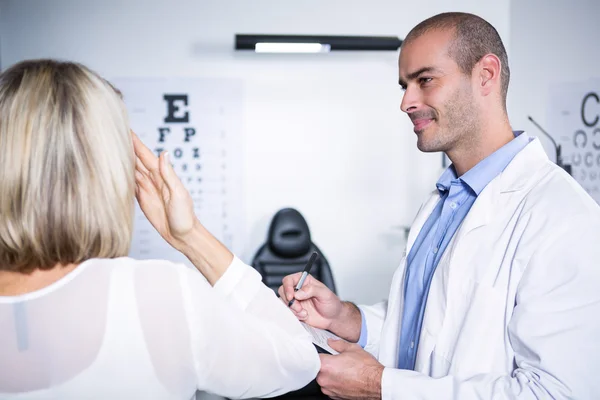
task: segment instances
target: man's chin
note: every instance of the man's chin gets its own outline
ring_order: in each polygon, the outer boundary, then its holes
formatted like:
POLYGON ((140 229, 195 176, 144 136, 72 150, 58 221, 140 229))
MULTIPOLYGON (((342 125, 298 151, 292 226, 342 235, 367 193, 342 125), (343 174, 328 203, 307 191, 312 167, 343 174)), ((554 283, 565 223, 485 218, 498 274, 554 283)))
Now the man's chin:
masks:
POLYGON ((439 145, 435 143, 432 143, 427 141, 421 136, 419 136, 417 142, 417 147, 421 152, 430 153, 442 151, 439 145))

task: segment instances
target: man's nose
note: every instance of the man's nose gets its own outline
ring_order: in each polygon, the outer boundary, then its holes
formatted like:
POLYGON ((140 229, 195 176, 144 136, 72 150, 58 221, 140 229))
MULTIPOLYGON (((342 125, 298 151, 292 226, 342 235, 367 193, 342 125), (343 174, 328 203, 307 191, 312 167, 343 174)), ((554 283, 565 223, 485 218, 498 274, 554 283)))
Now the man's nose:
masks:
POLYGON ((419 108, 420 102, 419 97, 416 90, 409 85, 405 91, 402 100, 400 107, 402 111, 406 113, 410 113, 415 111, 419 108))

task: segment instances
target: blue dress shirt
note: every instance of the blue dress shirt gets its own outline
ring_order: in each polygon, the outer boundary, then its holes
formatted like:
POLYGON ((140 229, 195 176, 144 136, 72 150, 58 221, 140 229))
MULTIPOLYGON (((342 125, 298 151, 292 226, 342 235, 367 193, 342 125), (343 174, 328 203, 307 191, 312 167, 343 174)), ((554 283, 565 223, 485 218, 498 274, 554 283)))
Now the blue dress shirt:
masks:
MULTIPOLYGON (((514 157, 519 152, 533 139, 519 131, 514 133, 516 137, 458 178, 452 165, 444 171, 436 185, 441 198, 421 230, 407 257, 404 293, 404 305, 401 326, 398 365, 399 369, 414 369, 422 322, 429 289, 434 272, 448 244, 466 216, 477 197, 489 182, 502 172, 514 157)), ((364 348, 367 338, 367 331, 363 313, 362 318, 363 323, 359 342, 364 348)))

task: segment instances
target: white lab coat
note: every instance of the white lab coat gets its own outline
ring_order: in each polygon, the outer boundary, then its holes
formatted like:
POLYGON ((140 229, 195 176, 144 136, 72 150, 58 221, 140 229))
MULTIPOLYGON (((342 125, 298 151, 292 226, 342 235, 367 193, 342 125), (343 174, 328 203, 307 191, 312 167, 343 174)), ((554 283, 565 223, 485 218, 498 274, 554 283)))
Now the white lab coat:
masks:
MULTIPOLYGON (((363 307, 368 331, 366 350, 376 356, 385 367, 382 379, 382 398, 435 400, 454 399, 600 399, 600 251, 600 207, 572 178, 548 159, 539 141, 535 139, 516 156, 504 171, 482 191, 443 255, 432 279, 418 347, 415 371, 397 370, 399 336, 403 305, 403 292, 406 262, 404 256, 393 278, 388 301, 369 307, 363 307)), ((406 256, 439 198, 437 191, 421 206, 408 238, 406 256)))

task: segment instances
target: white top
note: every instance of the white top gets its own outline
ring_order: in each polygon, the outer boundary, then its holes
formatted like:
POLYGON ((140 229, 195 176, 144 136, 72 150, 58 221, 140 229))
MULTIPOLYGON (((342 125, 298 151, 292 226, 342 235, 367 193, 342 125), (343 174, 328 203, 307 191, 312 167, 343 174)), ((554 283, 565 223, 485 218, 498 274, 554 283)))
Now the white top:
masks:
POLYGON ((268 287, 263 285, 259 273, 236 258, 213 288, 199 272, 180 264, 156 260, 140 261, 125 257, 116 259, 94 259, 84 262, 64 278, 41 290, 19 296, 0 297, 0 399, 79 399, 83 398, 116 399, 191 399, 199 389, 230 398, 253 397, 270 397, 303 387, 315 377, 320 367, 319 358, 308 334, 294 316, 268 287))

